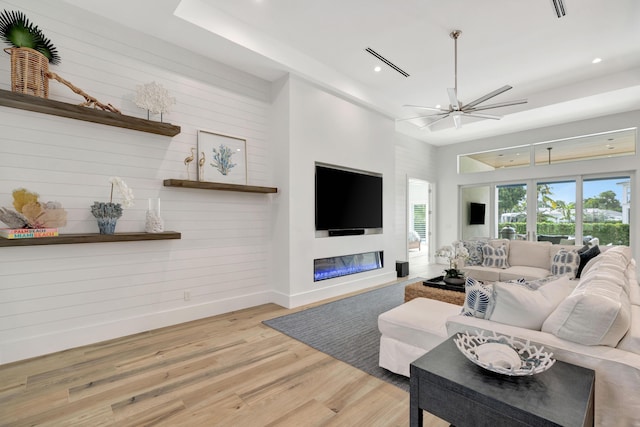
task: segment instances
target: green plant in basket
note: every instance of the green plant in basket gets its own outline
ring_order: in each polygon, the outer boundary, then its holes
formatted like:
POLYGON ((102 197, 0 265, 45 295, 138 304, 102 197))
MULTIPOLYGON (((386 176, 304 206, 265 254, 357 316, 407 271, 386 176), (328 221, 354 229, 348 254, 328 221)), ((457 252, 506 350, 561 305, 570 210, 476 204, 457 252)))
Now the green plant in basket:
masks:
POLYGON ((47 39, 39 28, 31 23, 22 12, 4 10, 0 15, 0 38, 10 45, 16 48, 31 48, 41 53, 48 59, 50 63, 55 65, 60 63, 60 58, 55 47, 49 39, 47 39))

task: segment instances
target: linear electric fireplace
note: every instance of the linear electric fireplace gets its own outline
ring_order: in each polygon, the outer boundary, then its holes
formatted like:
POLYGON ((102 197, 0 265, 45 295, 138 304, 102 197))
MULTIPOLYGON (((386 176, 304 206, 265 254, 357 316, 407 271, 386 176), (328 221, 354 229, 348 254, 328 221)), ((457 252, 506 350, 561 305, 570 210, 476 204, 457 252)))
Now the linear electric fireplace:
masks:
POLYGON ((376 251, 357 254, 339 256, 317 259, 314 260, 314 282, 347 275, 355 274, 367 271, 383 268, 383 251, 376 251))

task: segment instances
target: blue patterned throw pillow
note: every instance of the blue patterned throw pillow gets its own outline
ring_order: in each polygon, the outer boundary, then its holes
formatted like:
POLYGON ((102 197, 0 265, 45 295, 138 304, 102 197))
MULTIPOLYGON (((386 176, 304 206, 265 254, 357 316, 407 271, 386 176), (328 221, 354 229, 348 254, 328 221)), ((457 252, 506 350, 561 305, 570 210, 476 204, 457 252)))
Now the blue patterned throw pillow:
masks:
POLYGON ((569 251, 562 249, 555 254, 551 267, 551 273, 553 276, 570 275, 575 278, 580 264, 580 256, 576 250, 569 251))
POLYGON ((487 244, 482 247, 483 257, 483 261, 482 266, 487 267, 501 268, 504 269, 509 268, 509 265, 507 259, 508 254, 506 245, 503 245, 497 248, 495 248, 489 244, 487 244))
POLYGON ((461 242, 467 250, 469 255, 465 262, 465 266, 477 266, 482 265, 483 261, 483 255, 482 250, 483 246, 487 244, 487 240, 465 240, 461 242))
POLYGON ((493 306, 493 286, 484 284, 471 277, 467 277, 465 284, 465 300, 461 314, 465 316, 471 316, 483 319, 489 319, 493 306))

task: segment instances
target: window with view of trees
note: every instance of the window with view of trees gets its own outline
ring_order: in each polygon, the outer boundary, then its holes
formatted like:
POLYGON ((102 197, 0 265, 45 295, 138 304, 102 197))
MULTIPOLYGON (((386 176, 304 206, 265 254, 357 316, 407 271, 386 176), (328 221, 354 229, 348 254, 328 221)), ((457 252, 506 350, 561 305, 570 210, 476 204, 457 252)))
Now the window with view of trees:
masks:
POLYGON ((583 207, 583 235, 598 238, 600 244, 629 245, 630 195, 630 176, 602 179, 591 179, 583 181, 583 192, 584 196, 583 207))
POLYGON ((629 245, 630 235, 629 225, 631 205, 631 180, 629 176, 622 177, 590 178, 562 181, 549 181, 524 184, 497 185, 497 213, 498 237, 504 237, 525 239, 529 236, 536 236, 536 240, 545 240, 557 244, 580 244, 589 242, 593 239, 600 244, 629 245), (527 207, 527 187, 535 185, 537 200, 536 207, 527 207), (581 208, 577 208, 577 183, 581 183, 582 197, 581 208), (529 230, 534 225, 526 223, 528 214, 535 218, 535 230, 529 230))
POLYGON ((412 229, 420 236, 421 241, 426 241, 426 237, 427 232, 426 227, 426 204, 414 204, 413 207, 413 212, 412 219, 413 225, 412 229))

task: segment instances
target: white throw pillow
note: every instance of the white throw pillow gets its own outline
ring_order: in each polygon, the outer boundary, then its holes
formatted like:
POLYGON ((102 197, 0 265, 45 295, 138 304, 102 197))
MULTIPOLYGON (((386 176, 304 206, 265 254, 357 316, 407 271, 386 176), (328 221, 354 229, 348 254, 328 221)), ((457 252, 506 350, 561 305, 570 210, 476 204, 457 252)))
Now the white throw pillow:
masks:
MULTIPOLYGON (((631 320, 631 306, 628 293, 620 283, 607 275, 593 274, 596 270, 591 270, 587 276, 583 278, 575 289, 567 298, 563 300, 544 322, 542 328, 542 332, 548 332, 561 338, 584 345, 605 345, 615 347, 629 329, 631 320)), ((620 271, 619 275, 624 275, 624 271, 620 271)))
POLYGON ((573 289, 575 282, 571 281, 569 276, 563 276, 547 283, 536 290, 532 290, 521 284, 496 282, 493 287, 493 310, 489 320, 514 326, 535 330, 540 330, 545 320, 549 316, 562 300, 568 296, 573 289))
POLYGON ((497 248, 490 245, 486 245, 482 247, 483 257, 483 266, 486 267, 500 268, 503 269, 510 268, 507 260, 508 256, 508 253, 506 245, 503 245, 497 248))
POLYGON ((508 253, 508 263, 512 266, 526 266, 542 268, 549 271, 550 260, 550 250, 552 246, 552 242, 538 242, 519 240, 514 240, 509 242, 508 253))

